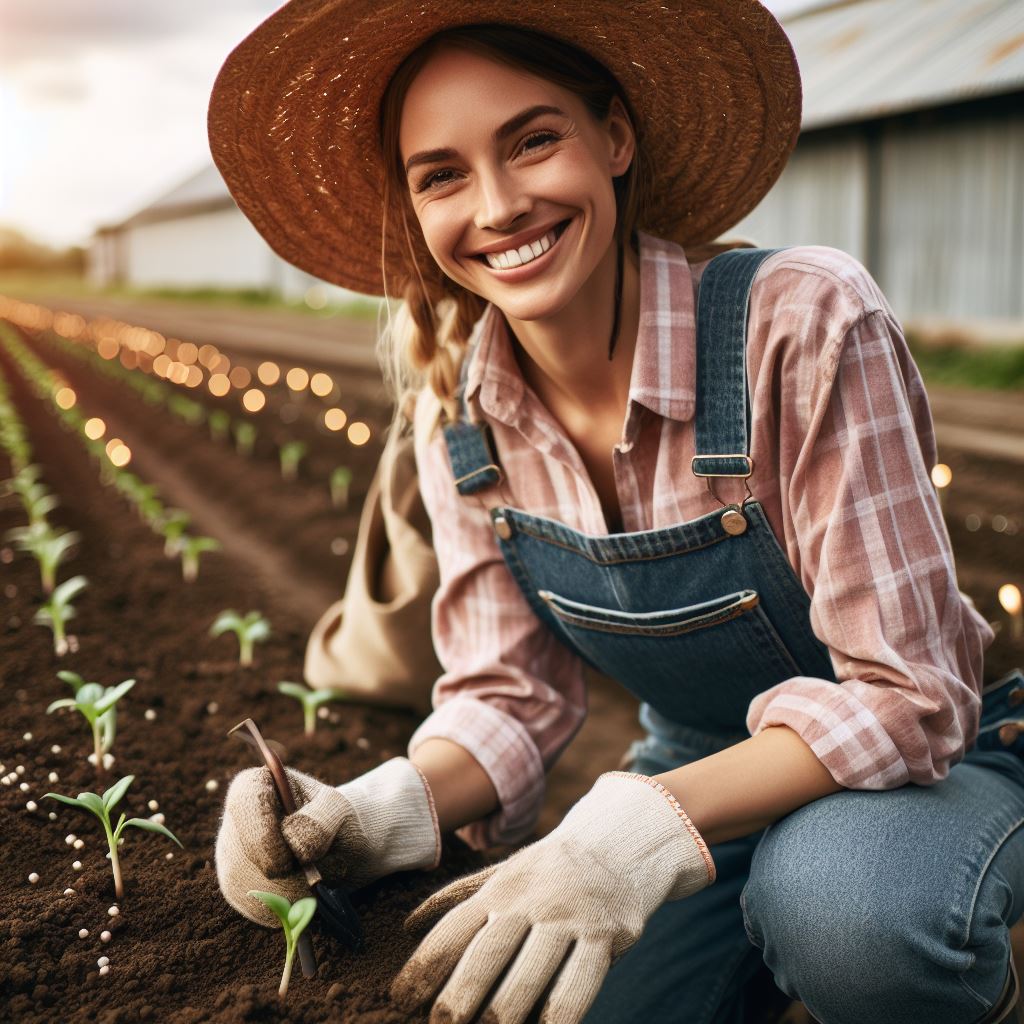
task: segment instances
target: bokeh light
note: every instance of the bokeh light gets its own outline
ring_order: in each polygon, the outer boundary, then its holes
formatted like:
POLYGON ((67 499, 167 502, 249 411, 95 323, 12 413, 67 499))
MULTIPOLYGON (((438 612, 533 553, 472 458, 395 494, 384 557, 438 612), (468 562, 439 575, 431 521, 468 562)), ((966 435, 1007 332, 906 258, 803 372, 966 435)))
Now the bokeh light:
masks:
POLYGON ((260 364, 257 370, 257 375, 261 383, 265 386, 272 386, 279 381, 281 375, 279 366, 275 363, 270 361, 265 361, 260 364))
POLYGON ((209 378, 208 387, 212 395, 219 397, 223 397, 230 391, 230 382, 228 376, 220 373, 216 373, 209 378))
POLYGON ((286 374, 286 382, 288 387, 293 391, 299 392, 305 389, 309 382, 309 375, 307 371, 300 367, 294 367, 286 374))
POLYGON ((310 381, 310 389, 315 396, 322 397, 326 397, 333 391, 334 383, 331 377, 327 373, 319 372, 313 375, 310 381))
POLYGON ((178 361, 188 365, 193 365, 198 360, 198 348, 194 343, 188 342, 180 342, 178 348, 177 357, 178 361))
POLYGON ((121 443, 109 453, 109 457, 112 464, 120 468, 126 466, 129 462, 131 458, 131 453, 129 448, 125 444, 121 443))
POLYGON ((366 443, 372 434, 367 424, 359 421, 354 421, 350 426, 347 433, 348 440, 354 445, 360 446, 366 443))
POLYGON ((345 425, 347 421, 347 415, 341 408, 332 408, 325 411, 324 416, 324 423, 328 430, 335 431, 340 431, 345 425))
POLYGON ((999 589, 998 594, 998 598, 1001 605, 1006 612, 1011 615, 1015 615, 1020 614, 1022 607, 1022 597, 1020 589, 1015 584, 1004 584, 999 589))
POLYGON ((257 412, 264 408, 266 401, 265 394, 259 389, 254 388, 245 392, 243 396, 242 403, 245 410, 252 413, 257 412))
POLYGON ((84 426, 83 430, 87 438, 91 440, 97 440, 103 437, 106 431, 106 426, 104 421, 96 416, 87 420, 84 426))
POLYGON ((940 489, 947 487, 950 483, 952 478, 952 471, 948 465, 940 463, 934 466, 931 471, 931 479, 934 486, 940 489))
POLYGON ((67 410, 72 408, 76 404, 77 398, 76 394, 72 388, 64 386, 60 388, 55 394, 54 399, 57 405, 62 409, 67 410))
POLYGON ((235 366, 227 376, 232 386, 239 389, 247 388, 251 382, 252 376, 249 370, 241 366, 235 366))

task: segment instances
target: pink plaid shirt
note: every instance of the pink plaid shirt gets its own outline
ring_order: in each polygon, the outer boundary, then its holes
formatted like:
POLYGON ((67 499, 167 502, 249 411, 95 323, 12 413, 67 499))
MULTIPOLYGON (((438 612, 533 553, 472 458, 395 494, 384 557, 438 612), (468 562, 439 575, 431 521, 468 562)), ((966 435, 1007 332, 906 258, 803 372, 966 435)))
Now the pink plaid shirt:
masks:
MULTIPOLYGON (((855 790, 939 782, 973 742, 978 728, 983 655, 993 632, 958 587, 948 535, 929 476, 937 452, 926 392, 891 308, 871 276, 853 257, 832 248, 805 245, 773 255, 763 263, 751 289, 747 349, 754 472, 748 483, 811 601, 811 628, 829 650, 838 682, 795 676, 754 697, 745 722, 751 735, 780 723, 798 732, 840 785, 855 790)), ((416 459, 440 568, 440 586, 432 606, 434 644, 444 671, 433 689, 434 710, 410 739, 409 754, 430 737, 446 737, 468 750, 489 774, 500 799, 498 811, 458 832, 474 847, 519 841, 530 833, 543 802, 545 774, 577 731, 587 711, 582 662, 534 615, 502 559, 485 503, 494 495, 459 496, 437 419, 438 400, 425 388, 416 407, 416 459)), ((625 532, 651 530, 699 517, 720 507, 689 468, 694 449, 695 373, 695 298, 704 263, 690 266, 680 246, 640 233, 641 315, 616 479, 625 532)), ((608 534, 599 499, 573 443, 521 376, 504 318, 490 305, 474 329, 481 342, 469 370, 467 394, 475 418, 489 422, 507 479, 502 503, 560 521, 585 534, 608 534)), ((715 488, 724 502, 743 500, 743 481, 719 480, 715 488)))

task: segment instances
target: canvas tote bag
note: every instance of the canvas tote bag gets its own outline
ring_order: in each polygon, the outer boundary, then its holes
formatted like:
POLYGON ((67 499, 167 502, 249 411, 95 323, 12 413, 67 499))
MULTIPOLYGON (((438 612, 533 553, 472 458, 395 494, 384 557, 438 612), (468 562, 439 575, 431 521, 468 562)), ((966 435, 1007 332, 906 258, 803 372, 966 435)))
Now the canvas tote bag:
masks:
MULTIPOLYGON (((385 705, 406 707, 426 715, 431 709, 430 692, 442 670, 434 651, 431 633, 431 601, 439 585, 437 561, 432 545, 430 521, 421 498, 414 455, 414 437, 396 424, 392 425, 362 510, 352 562, 342 599, 329 606, 312 630, 305 652, 304 675, 309 687, 339 689, 352 698, 385 705)), ((440 403, 421 402, 416 430, 430 429, 440 411, 440 403)))

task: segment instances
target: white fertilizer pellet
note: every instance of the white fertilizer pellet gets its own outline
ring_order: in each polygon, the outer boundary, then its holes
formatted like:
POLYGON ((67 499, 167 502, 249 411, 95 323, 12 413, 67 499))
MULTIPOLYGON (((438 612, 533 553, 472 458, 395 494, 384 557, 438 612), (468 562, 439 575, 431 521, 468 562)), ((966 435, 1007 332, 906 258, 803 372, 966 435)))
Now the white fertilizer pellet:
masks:
POLYGON ((110 917, 115 917, 119 915, 119 909, 116 905, 112 905, 114 906, 109 907, 107 912, 110 917))
POLYGON ((155 710, 149 707, 144 713, 144 718, 149 721, 156 720, 157 714, 155 710))
POLYGON ((112 937, 112 933, 108 930, 104 930, 100 935, 100 940, 105 943, 110 941, 112 937))
POLYGON ((208 792, 215 792, 218 788, 219 784, 217 780, 211 779, 205 783, 205 787, 208 792))
POLYGON ((78 871, 82 871, 82 861, 75 860, 72 865, 73 870, 78 871))
POLYGON ((48 775, 48 782, 54 783, 59 781, 59 776, 57 772, 50 772, 48 775))
POLYGON ((30 731, 23 734, 23 740, 27 741, 31 741, 33 739, 33 735, 30 731))
POLYGON ((148 801, 148 809, 153 812, 157 811, 159 808, 158 800, 152 799, 148 801))
POLYGON ((53 754, 60 754, 62 747, 58 744, 53 744, 50 749, 53 754))
POLYGON ((102 976, 108 975, 110 970, 109 965, 104 965, 99 968, 99 974, 102 976))
POLYGON ((73 844, 73 848, 77 850, 84 848, 84 840, 80 839, 76 839, 73 844))
POLYGON ((108 965, 110 962, 109 957, 105 956, 101 956, 97 961, 97 966, 101 968, 108 965))
POLYGON ((87 929, 83 928, 79 930, 78 935, 80 939, 84 939, 88 937, 89 933, 87 929))
POLYGON ((37 872, 33 872, 28 875, 28 881, 32 884, 36 884, 39 880, 39 876, 37 872))
POLYGON ((30 812, 35 812, 38 806, 35 801, 31 800, 26 802, 26 809, 30 812))
POLYGON ((75 890, 69 887, 64 890, 63 895, 68 896, 75 895, 75 890))
POLYGON ((73 845, 77 838, 75 834, 68 834, 65 838, 65 842, 68 846, 73 845))

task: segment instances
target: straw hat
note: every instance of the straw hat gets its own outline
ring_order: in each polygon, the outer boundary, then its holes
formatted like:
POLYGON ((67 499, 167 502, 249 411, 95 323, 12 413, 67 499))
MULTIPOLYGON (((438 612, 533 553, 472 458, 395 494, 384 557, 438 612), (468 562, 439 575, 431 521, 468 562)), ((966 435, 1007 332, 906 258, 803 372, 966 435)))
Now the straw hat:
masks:
MULTIPOLYGON (((540 31, 575 45, 603 63, 617 78, 632 103, 652 173, 650 214, 640 228, 688 247, 710 241, 751 211, 780 175, 799 133, 801 106, 799 70, 790 43, 771 12, 754 0, 445 0, 289 0, 232 50, 216 78, 209 104, 208 127, 212 155, 237 204, 276 253, 316 277, 368 294, 382 294, 381 252, 383 159, 379 134, 380 101, 392 73, 413 49, 440 30, 468 24, 499 23, 540 31)), ((402 274, 397 237, 387 245, 389 283, 402 274)))

